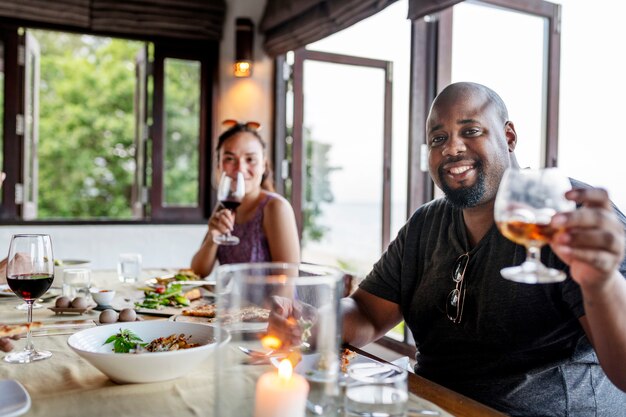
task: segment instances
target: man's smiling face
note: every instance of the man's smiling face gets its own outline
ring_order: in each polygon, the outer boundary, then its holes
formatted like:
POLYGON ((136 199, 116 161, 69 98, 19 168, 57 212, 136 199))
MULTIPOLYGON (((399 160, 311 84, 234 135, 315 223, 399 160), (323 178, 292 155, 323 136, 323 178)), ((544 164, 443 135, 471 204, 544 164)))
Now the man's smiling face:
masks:
POLYGON ((473 88, 453 87, 441 94, 434 103, 427 121, 427 141, 429 148, 429 167, 431 176, 438 187, 442 189, 450 202, 461 208, 474 207, 493 200, 504 171, 510 165, 509 154, 510 145, 505 134, 506 128, 513 129, 503 117, 497 107, 483 91, 473 88))

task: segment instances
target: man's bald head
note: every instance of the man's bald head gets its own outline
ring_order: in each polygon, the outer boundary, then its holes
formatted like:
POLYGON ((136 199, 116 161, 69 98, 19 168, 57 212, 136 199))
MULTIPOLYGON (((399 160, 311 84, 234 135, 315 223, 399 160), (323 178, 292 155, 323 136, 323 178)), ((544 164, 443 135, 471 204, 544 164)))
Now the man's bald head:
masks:
POLYGON ((457 82, 449 85, 443 89, 433 102, 431 109, 441 104, 462 99, 468 99, 471 97, 485 97, 485 102, 494 106, 497 114, 501 119, 502 124, 508 121, 508 111, 504 102, 500 96, 493 90, 481 84, 470 82, 457 82))

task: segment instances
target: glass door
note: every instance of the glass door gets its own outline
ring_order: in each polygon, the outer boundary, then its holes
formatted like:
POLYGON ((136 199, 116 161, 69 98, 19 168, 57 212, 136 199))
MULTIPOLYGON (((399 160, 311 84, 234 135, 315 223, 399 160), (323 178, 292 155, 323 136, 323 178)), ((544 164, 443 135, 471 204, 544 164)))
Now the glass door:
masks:
POLYGON ((336 265, 348 271, 362 276, 366 274, 388 244, 390 237, 390 180, 391 154, 391 63, 387 61, 355 57, 301 49, 295 53, 293 90, 294 98, 292 158, 292 202, 297 215, 302 236, 302 261, 336 265))
POLYGON ((439 50, 439 61, 438 92, 450 82, 473 81, 486 85, 498 93, 507 105, 510 119, 514 123, 518 136, 516 155, 521 166, 536 168, 556 165, 557 158, 560 43, 560 6, 542 0, 491 0, 461 2, 440 14, 440 45, 448 46, 439 50))

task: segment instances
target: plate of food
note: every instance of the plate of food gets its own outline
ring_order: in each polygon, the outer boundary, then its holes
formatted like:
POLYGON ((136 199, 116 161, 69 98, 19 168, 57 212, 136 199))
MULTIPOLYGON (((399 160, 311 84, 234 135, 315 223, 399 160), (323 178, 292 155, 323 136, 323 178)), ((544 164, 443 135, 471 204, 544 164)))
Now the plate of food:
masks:
POLYGON ((0 296, 10 297, 15 295, 14 293, 8 285, 9 284, 0 284, 0 296))
POLYGON ((40 328, 42 326, 42 322, 32 322, 30 323, 3 324, 0 324, 0 337, 11 337, 27 333, 29 329, 32 330, 40 328))
POLYGON ((199 275, 195 274, 192 269, 180 269, 176 272, 149 279, 145 282, 149 287, 166 286, 178 284, 189 287, 192 287, 208 285, 215 285, 215 282, 202 279, 199 275))
POLYGON ((183 309, 180 314, 171 317, 171 321, 188 322, 197 322, 211 324, 218 324, 231 331, 254 332, 263 331, 267 328, 270 310, 257 306, 248 306, 238 309, 234 309, 225 314, 218 317, 215 303, 200 303, 183 309))
POLYGON ((219 331, 214 327, 191 323, 176 323, 158 320, 109 324, 95 327, 77 332, 68 338, 67 343, 72 350, 117 383, 145 383, 169 380, 181 377, 198 370, 200 366, 219 346, 228 342, 230 336, 224 330, 219 331))
POLYGON ((119 298, 113 300, 111 307, 118 311, 124 308, 130 307, 135 309, 138 313, 168 317, 173 315, 180 314, 183 308, 189 307, 198 304, 206 303, 206 290, 199 288, 186 288, 179 284, 173 284, 169 286, 145 287, 140 288, 143 292, 143 298, 136 299, 132 301, 123 300, 119 298))

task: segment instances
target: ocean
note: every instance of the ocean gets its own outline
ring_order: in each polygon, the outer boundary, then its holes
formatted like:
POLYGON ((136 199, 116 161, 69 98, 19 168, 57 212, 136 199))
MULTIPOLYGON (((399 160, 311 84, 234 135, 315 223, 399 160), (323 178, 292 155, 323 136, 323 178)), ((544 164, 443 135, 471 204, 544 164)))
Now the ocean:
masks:
MULTIPOLYGON (((338 266, 360 277, 364 276, 370 271, 372 266, 380 257, 383 250, 381 246, 382 222, 382 208, 380 203, 347 202, 341 203, 323 204, 322 209, 322 215, 318 218, 317 223, 330 228, 320 242, 304 242, 302 250, 302 261, 338 266)), ((392 214, 392 225, 397 224, 396 228, 392 226, 391 239, 395 237, 400 226, 404 223, 403 204, 395 204, 391 206, 396 210, 392 214)))

